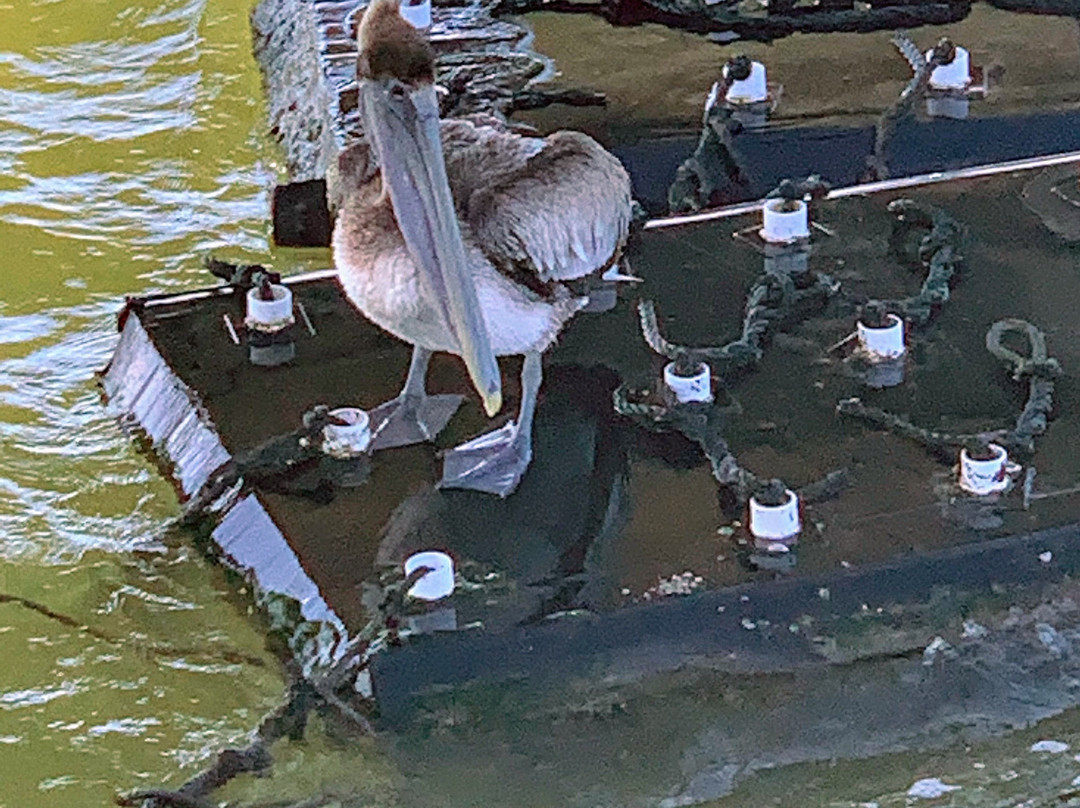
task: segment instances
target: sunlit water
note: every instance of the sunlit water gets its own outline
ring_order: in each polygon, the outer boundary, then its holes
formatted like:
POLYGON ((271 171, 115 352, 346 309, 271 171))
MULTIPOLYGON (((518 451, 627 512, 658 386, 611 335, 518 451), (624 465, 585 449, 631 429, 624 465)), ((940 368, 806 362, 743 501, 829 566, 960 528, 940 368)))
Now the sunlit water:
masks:
POLYGON ((85 633, 18 602, 0 603, 0 806, 105 805, 118 789, 186 780, 223 744, 241 739, 282 693, 280 671, 234 582, 188 547, 188 539, 166 531, 177 509, 175 494, 105 412, 95 378, 116 344, 115 318, 125 294, 202 284, 199 256, 208 250, 258 253, 266 249, 267 188, 273 177, 273 151, 265 152, 259 79, 251 61, 246 4, 189 2, 18 2, 0 5, 0 423, 0 594, 31 600, 94 629, 85 633), (222 662, 223 651, 243 653, 248 663, 222 662))
MULTIPOLYGON (((267 256, 267 191, 275 176, 276 151, 267 143, 259 77, 249 54, 248 3, 236 0, 138 5, 113 0, 0 3, 0 785, 0 808, 106 805, 120 789, 178 784, 197 772, 223 745, 240 742, 282 695, 282 677, 240 583, 200 557, 185 534, 168 529, 177 512, 174 492, 104 410, 95 378, 115 346, 115 316, 126 294, 205 285, 199 258, 208 250, 276 261, 285 270, 294 256, 267 256)), ((469 805, 619 805, 602 792, 569 798, 559 789, 560 771, 625 768, 628 789, 651 793, 650 771, 619 763, 618 744, 589 746, 593 730, 569 725, 543 744, 516 729, 470 738, 457 754, 454 732, 427 748, 442 751, 418 771, 400 772, 373 744, 337 740, 316 722, 302 744, 281 744, 274 778, 233 784, 230 798, 267 801, 326 792, 352 797, 360 804, 469 805)), ((730 805, 904 805, 907 788, 918 778, 936 776, 963 788, 944 797, 957 805, 1047 804, 1080 773, 1080 720, 1069 715, 1023 736, 939 755, 905 755, 866 763, 802 766, 759 777, 725 802, 730 805), (1031 753, 1028 746, 1047 733, 1076 747, 1065 754, 1031 753)), ((655 744, 659 763, 700 723, 693 692, 646 702, 631 721, 614 727, 625 746, 655 744)))

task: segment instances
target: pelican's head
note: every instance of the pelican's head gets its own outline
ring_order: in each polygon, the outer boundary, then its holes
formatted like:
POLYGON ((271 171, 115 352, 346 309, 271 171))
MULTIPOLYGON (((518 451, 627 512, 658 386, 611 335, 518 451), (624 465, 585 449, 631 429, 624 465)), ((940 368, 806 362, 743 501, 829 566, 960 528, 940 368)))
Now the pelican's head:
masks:
POLYGON ((439 108, 434 82, 434 53, 423 35, 399 15, 399 0, 372 0, 360 24, 358 68, 359 104, 364 130, 382 173, 383 183, 390 195, 397 221, 412 257, 435 299, 440 302, 446 322, 456 337, 468 371, 489 415, 494 415, 501 407, 501 383, 499 370, 468 264, 446 173, 439 129, 439 108))

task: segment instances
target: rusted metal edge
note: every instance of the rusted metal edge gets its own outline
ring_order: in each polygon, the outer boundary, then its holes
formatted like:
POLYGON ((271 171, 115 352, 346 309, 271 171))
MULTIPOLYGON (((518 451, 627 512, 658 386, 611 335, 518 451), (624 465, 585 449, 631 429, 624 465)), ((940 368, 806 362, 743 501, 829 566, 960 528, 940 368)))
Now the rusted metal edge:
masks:
MULTIPOLYGON (((162 293, 140 296, 129 296, 126 301, 126 310, 142 307, 150 308, 158 306, 183 304, 232 295, 237 289, 229 283, 214 287, 206 287, 186 292, 177 292, 162 293)), ((283 277, 281 283, 289 286, 338 277, 338 271, 333 268, 314 270, 283 277)), ((123 331, 126 319, 125 312, 120 312, 120 330, 123 331)))
MULTIPOLYGON (((986 177, 1002 174, 1051 167, 1080 161, 1080 150, 1051 155, 968 167, 952 170, 934 172, 860 184, 833 189, 826 195, 827 200, 935 184, 945 182, 986 177)), ((760 199, 755 201, 734 204, 702 212, 650 219, 644 224, 643 229, 650 230, 681 226, 723 219, 754 212, 761 208, 766 200, 760 199)))
MULTIPOLYGON (((147 439, 154 455, 176 486, 181 503, 191 498, 231 456, 197 393, 176 376, 158 350, 130 300, 124 315, 119 345, 100 378, 108 405, 128 433, 147 439)), ((316 584, 307 574, 287 540, 255 493, 240 493, 217 502, 219 520, 211 534, 224 562, 255 582, 258 597, 270 594, 291 598, 299 604, 301 616, 307 621, 329 623, 342 641, 347 639, 344 625, 323 598, 316 584)), ((189 293, 156 296, 142 300, 149 305, 198 301, 232 292, 229 286, 189 293)), ((317 271, 295 276, 285 282, 292 284, 321 279, 335 273, 328 271, 317 271)))

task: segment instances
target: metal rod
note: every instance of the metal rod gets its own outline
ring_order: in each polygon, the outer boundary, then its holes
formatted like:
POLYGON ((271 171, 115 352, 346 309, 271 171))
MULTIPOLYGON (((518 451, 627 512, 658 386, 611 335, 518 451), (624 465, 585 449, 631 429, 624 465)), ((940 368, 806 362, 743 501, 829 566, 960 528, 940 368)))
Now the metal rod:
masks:
POLYGON ((234 344, 238 346, 240 345, 240 340, 236 330, 235 329, 228 314, 223 314, 223 321, 227 332, 234 344))
MULTIPOLYGON (((192 302, 209 298, 230 295, 236 290, 232 285, 226 284, 220 286, 197 290, 185 293, 161 293, 136 299, 147 307, 192 302)), ((337 269, 329 269, 315 270, 297 274, 283 278, 280 282, 286 286, 337 277, 338 273, 337 269)))
MULTIPOLYGON (((828 193, 826 199, 834 199, 966 179, 970 179, 1048 167, 1080 161, 1080 150, 1051 155, 910 176, 861 184, 835 189, 828 193)), ((642 226, 646 230, 660 229, 728 218, 753 212, 761 208, 766 200, 760 199, 750 202, 740 203, 703 212, 651 219, 642 226)))
POLYGON ((299 311, 307 329, 310 335, 314 337, 317 333, 302 302, 298 301, 297 300, 296 307, 299 311))
POLYGON ((1075 486, 1073 487, 1049 492, 1033 493, 1030 495, 1029 499, 1033 501, 1071 495, 1080 493, 1080 486, 1075 486))

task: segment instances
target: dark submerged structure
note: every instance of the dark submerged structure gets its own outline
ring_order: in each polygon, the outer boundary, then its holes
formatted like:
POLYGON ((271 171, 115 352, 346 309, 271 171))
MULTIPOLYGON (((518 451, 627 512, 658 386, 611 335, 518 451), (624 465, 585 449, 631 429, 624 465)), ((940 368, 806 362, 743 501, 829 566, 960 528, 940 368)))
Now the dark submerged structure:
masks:
MULTIPOLYGON (((653 386, 659 366, 640 330, 636 294, 624 295, 610 312, 579 317, 555 351, 536 421, 536 459, 517 494, 504 502, 473 492, 437 492, 434 449, 420 445, 341 462, 318 451, 326 405, 372 405, 397 389, 384 367, 405 365, 406 349, 365 322, 342 298, 332 271, 285 279, 297 302, 297 323, 269 345, 242 332, 243 301, 252 273, 199 293, 131 299, 120 319, 121 343, 102 380, 111 405, 148 444, 176 483, 189 520, 209 535, 214 552, 257 582, 261 599, 314 690, 363 727, 388 728, 424 721, 450 702, 505 690, 528 703, 558 701, 568 681, 586 689, 627 686, 668 672, 700 669, 735 675, 806 671, 881 655, 919 655, 936 633, 954 631, 963 615, 1053 597, 1078 571, 1077 513, 1052 498, 1039 517, 1021 509, 1019 493, 990 502, 956 501, 945 466, 906 438, 865 430, 834 415, 835 402, 860 386, 826 350, 866 300, 914 301, 911 318, 937 316, 953 282, 985 304, 975 314, 990 323, 1019 313, 1044 323, 1047 306, 1036 299, 1014 310, 1031 278, 998 259, 1017 242, 1040 254, 1051 282, 1068 286, 1064 257, 1035 216, 1018 220, 1020 192, 1029 186, 1040 157, 1078 151, 1074 110, 959 121, 907 121, 895 129, 888 166, 894 182, 858 185, 875 146, 875 127, 781 128, 735 133, 738 159, 752 179, 732 199, 759 199, 783 179, 819 173, 835 187, 821 210, 840 235, 817 243, 810 263, 817 277, 837 268, 843 294, 825 296, 805 320, 781 323, 759 342, 755 376, 724 373, 732 395, 686 415, 677 428, 652 429, 611 406, 620 388, 653 386), (840 499, 806 508, 796 576, 787 577, 756 556, 737 501, 725 496, 708 448, 693 429, 727 440, 745 466, 803 487, 849 465, 849 489, 840 499), (975 266, 953 279, 953 257, 932 244, 909 278, 901 253, 888 253, 892 229, 886 205, 903 187, 952 178, 955 182, 913 194, 973 228, 965 257, 975 266), (404 599, 400 560, 430 546, 454 553, 464 585, 444 604, 420 608, 404 599), (255 364, 252 350, 288 346, 288 362, 255 364), (879 633, 893 637, 885 650, 866 638, 879 633), (369 678, 375 703, 355 695, 369 678), (697 576, 669 575, 684 564, 697 576)), ((654 218, 631 248, 631 258, 667 319, 655 321, 675 346, 712 344, 737 327, 762 258, 731 239, 736 214, 750 209, 717 210, 703 224, 674 227, 654 218)), ((880 413, 905 412, 925 423, 946 414, 957 430, 1007 422, 1023 404, 982 345, 985 331, 946 316, 913 342, 909 387, 874 394, 880 413)), ((351 8, 315 2, 323 75, 307 74, 314 98, 338 81, 336 114, 300 136, 295 128, 305 105, 276 118, 294 176, 334 202, 335 180, 324 169, 353 120, 345 74, 351 8)), ((455 49, 471 35, 480 49, 520 39, 471 5, 441 11, 442 65, 456 76, 450 109, 506 102, 505 81, 533 57, 499 47, 491 59, 455 49)), ((686 145, 667 140, 621 152, 645 207, 661 212, 686 145)), ((443 356, 432 363, 433 388, 467 394, 459 369, 443 356)), ((270 4, 254 15, 264 48, 289 58, 287 38, 267 22, 270 4)), ((446 445, 483 424, 479 407, 469 407, 451 423, 446 445)), ((1060 475, 1080 471, 1053 446, 1046 454, 1060 475)), ((1054 345, 1067 371, 1079 359, 1073 346, 1054 345)), ((685 791, 693 801, 723 794, 705 787, 685 791)), ((315 229, 296 227, 304 239, 326 224, 315 204, 315 229)), ((1017 712, 999 722, 1002 729, 1032 718, 1017 712)))

